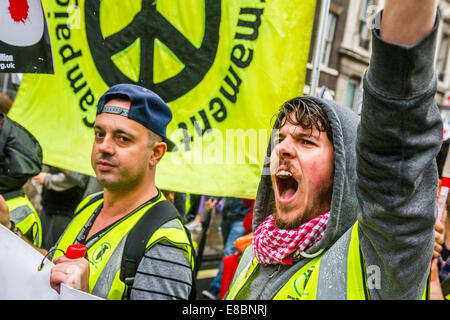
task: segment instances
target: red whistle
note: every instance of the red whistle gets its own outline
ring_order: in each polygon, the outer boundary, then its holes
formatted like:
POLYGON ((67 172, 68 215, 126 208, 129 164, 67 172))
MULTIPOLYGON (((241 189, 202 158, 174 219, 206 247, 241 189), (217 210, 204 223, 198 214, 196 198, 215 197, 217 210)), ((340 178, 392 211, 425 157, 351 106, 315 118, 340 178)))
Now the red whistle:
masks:
POLYGON ((65 256, 71 259, 83 258, 84 257, 87 250, 86 246, 82 245, 84 244, 77 243, 79 244, 75 244, 69 245, 69 246, 66 251, 65 256))

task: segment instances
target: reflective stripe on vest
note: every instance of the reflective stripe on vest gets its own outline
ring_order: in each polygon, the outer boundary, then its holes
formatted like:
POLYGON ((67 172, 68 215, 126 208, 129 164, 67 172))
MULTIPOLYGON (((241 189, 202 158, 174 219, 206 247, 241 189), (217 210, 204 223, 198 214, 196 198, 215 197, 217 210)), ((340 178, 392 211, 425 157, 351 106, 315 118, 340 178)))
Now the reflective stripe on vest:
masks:
MULTIPOLYGON (((356 222, 329 250, 314 258, 296 272, 274 296, 273 300, 313 300, 317 299, 340 300, 359 300, 370 299, 369 293, 366 287, 366 280, 365 267, 359 246, 358 223, 356 222)), ((231 300, 235 298, 239 292, 244 286, 259 265, 254 257, 239 275, 229 291, 227 299, 231 300)), ((423 294, 422 299, 427 298, 428 287, 428 283, 423 294)))
POLYGON ((26 195, 25 195, 5 200, 10 213, 10 218, 15 224, 18 229, 32 241, 35 246, 40 247, 42 242, 42 228, 40 219, 34 207, 26 195))
MULTIPOLYGON (((89 271, 89 292, 100 297, 107 299, 121 299, 127 286, 120 279, 120 271, 122 256, 127 236, 129 232, 146 212, 155 204, 166 199, 161 193, 160 198, 152 203, 148 203, 136 209, 113 225, 98 239, 88 247, 87 253, 90 264, 89 271)), ((147 250, 159 241, 164 240, 182 248, 191 263, 191 267, 193 267, 193 256, 187 235, 181 222, 177 219, 168 222, 154 233, 146 245, 147 250)), ((77 208, 83 210, 76 215, 64 232, 56 248, 65 251, 70 244, 73 244, 83 228, 91 216, 103 201, 102 198, 84 208, 83 207, 90 201, 83 200, 77 208)), ((58 256, 62 255, 61 251, 56 250, 53 259, 58 256)))

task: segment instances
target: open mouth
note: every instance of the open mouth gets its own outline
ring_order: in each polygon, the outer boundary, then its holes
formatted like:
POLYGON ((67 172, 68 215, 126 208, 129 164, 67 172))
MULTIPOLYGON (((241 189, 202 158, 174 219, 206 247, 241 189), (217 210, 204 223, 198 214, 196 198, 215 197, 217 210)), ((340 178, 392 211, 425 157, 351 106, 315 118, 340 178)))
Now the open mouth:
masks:
POLYGON ((278 192, 279 199, 284 200, 282 201, 290 202, 293 198, 297 191, 298 187, 298 183, 297 181, 289 171, 281 170, 276 173, 276 181, 278 192))

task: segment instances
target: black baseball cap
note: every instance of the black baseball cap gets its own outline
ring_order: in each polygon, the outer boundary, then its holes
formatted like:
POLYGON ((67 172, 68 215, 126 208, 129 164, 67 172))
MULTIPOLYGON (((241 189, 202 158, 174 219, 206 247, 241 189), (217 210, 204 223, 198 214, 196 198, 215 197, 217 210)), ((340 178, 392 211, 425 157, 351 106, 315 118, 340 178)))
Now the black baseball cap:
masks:
POLYGON ((166 128, 172 118, 172 112, 168 106, 157 94, 146 88, 132 84, 118 84, 109 88, 99 99, 97 107, 97 115, 101 113, 108 113, 121 115, 138 122, 153 132, 159 135, 167 145, 167 151, 177 151, 176 145, 166 137, 166 128), (130 101, 130 109, 117 106, 105 106, 106 103, 115 98, 122 98, 130 101))

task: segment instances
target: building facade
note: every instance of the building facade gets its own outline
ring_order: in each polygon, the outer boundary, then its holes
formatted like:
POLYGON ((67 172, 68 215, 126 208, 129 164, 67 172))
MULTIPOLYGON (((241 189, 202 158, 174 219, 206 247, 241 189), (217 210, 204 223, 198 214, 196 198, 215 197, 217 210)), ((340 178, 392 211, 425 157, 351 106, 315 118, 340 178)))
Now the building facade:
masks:
MULTIPOLYGON (((324 46, 320 60, 321 64, 318 88, 325 86, 331 94, 334 100, 358 112, 360 103, 361 79, 368 66, 370 58, 370 27, 367 22, 384 6, 384 0, 331 0, 326 28, 324 46)), ((450 94, 446 97, 446 93, 450 91, 450 63, 449 59, 450 37, 450 0, 440 0, 441 22, 438 33, 437 51, 435 60, 438 77, 438 90, 436 100, 441 109, 447 105, 450 111, 450 94)), ((0 74, 0 91, 6 93, 14 99, 21 80, 21 75, 13 74, 0 74)), ((319 17, 320 7, 322 0, 317 0, 314 26, 306 78, 304 93, 309 94, 310 88, 312 60, 319 17)))
MULTIPOLYGON (((358 112, 360 104, 361 80, 369 64, 371 48, 371 25, 368 25, 368 21, 372 21, 374 16, 384 5, 384 0, 331 0, 323 52, 322 53, 318 88, 325 86, 336 101, 358 112)), ((438 32, 437 49, 435 63, 438 80, 438 91, 436 95, 436 100, 440 108, 444 108, 448 103, 445 95, 450 89, 450 63, 449 59, 450 31, 450 0, 440 0, 441 23, 438 32)), ((307 75, 304 93, 308 95, 311 74, 315 37, 318 25, 321 0, 317 0, 316 17, 311 44, 310 61, 307 66, 307 75)))

